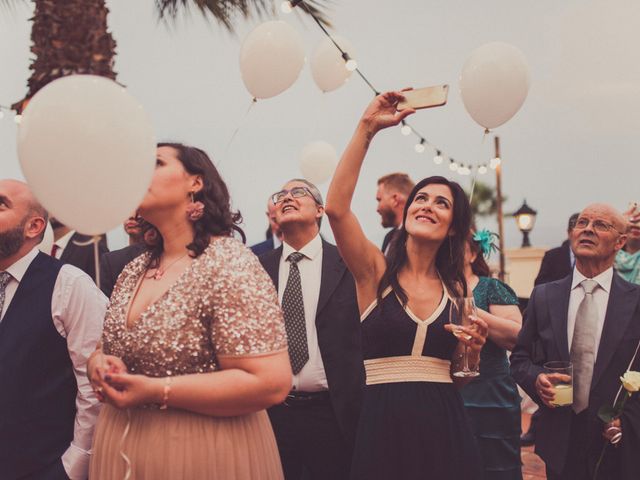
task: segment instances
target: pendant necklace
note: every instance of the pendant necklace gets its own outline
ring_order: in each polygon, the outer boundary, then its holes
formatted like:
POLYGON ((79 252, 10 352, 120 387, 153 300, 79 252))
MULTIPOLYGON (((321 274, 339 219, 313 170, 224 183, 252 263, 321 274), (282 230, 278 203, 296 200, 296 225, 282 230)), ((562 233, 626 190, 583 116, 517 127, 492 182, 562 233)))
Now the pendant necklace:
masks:
POLYGON ((144 277, 147 278, 152 279, 157 281, 161 279, 168 269, 172 267, 175 264, 186 256, 187 256, 189 252, 188 252, 178 258, 165 267, 164 269, 160 268, 160 262, 158 262, 158 267, 155 273, 154 274, 144 277))

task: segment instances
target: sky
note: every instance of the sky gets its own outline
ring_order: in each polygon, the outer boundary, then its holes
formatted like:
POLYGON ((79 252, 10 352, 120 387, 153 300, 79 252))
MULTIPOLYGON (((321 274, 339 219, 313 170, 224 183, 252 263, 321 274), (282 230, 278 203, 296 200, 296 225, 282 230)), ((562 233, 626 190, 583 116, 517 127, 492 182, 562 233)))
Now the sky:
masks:
MULTIPOLYGON (((638 60, 640 1, 538 0, 534 1, 490 0, 404 0, 400 2, 375 2, 364 0, 334 0, 329 13, 335 32, 353 43, 359 67, 379 91, 450 83, 449 101, 445 107, 420 111, 410 119, 416 129, 450 156, 465 163, 487 162, 493 155, 493 142, 465 112, 458 86, 460 71, 470 53, 484 43, 501 40, 522 50, 529 64, 531 88, 520 113, 493 133, 501 137, 505 212, 514 212, 524 200, 539 213, 530 239, 535 246, 552 247, 563 241, 568 217, 591 202, 604 201, 624 210, 630 201, 640 201, 638 152, 640 148, 640 64, 638 60)), ((262 21, 280 17, 301 33, 308 58, 324 36, 309 19, 276 10, 273 16, 237 20, 234 35, 194 11, 169 25, 158 21, 152 0, 110 0, 109 25, 118 45, 115 66, 119 79, 151 116, 158 139, 179 141, 205 149, 216 162, 231 191, 233 206, 241 211, 249 244, 261 241, 267 225, 264 214, 267 197, 291 178, 300 176, 299 161, 303 146, 316 139, 328 142, 342 153, 372 93, 356 75, 335 92, 322 93, 313 82, 307 62, 295 85, 277 97, 260 101, 243 117, 252 100, 241 79, 238 56, 244 37, 262 21)), ((414 180, 437 174, 453 178, 468 187, 470 180, 433 163, 430 149, 421 155, 414 151, 416 136, 402 136, 398 128, 382 131, 372 142, 354 197, 353 208, 371 241, 381 243, 384 233, 375 210, 376 179, 393 171, 408 172, 414 180)), ((8 105, 24 96, 28 76, 31 3, 0 14, 0 104, 8 105)), ((0 121, 0 178, 22 178, 16 152, 16 124, 7 116, 0 121)), ((517 247, 522 239, 512 218, 505 218, 506 247, 517 247)), ((118 228, 109 235, 111 249, 124 246, 125 236, 118 228)), ((496 230, 494 219, 480 219, 478 224, 496 230)), ((478 180, 495 185, 492 170, 478 180)), ((322 233, 331 240, 329 222, 323 223, 322 233)), ((318 186, 325 195, 329 181, 318 186)))

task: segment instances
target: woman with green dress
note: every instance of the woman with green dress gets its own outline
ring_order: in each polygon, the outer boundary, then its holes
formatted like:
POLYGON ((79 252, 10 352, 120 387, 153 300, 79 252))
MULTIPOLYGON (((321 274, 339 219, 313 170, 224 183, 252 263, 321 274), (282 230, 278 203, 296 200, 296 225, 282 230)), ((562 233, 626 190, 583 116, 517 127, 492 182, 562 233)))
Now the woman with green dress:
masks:
POLYGON ((483 463, 484 473, 484 480, 522 480, 520 449, 521 418, 520 405, 520 398, 516 385, 509 372, 508 352, 514 345, 522 323, 522 317, 518 307, 518 298, 509 286, 498 280, 490 277, 490 270, 484 258, 491 250, 492 235, 487 230, 478 232, 469 239, 465 260, 465 272, 467 283, 472 290, 479 317, 489 325, 489 337, 481 352, 480 376, 463 388, 461 392, 479 447, 483 463))

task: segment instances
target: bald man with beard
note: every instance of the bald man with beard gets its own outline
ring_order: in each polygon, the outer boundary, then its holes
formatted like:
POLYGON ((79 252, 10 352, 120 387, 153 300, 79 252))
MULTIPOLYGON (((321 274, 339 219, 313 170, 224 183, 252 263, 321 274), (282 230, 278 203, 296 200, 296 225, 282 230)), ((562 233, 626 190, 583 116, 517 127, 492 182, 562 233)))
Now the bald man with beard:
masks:
POLYGON ((87 478, 93 431, 100 405, 86 376, 86 362, 100 338, 107 300, 88 275, 79 269, 38 251, 47 221, 47 213, 34 197, 25 183, 14 180, 0 180, 0 479, 56 480, 87 478))
POLYGON ((511 373, 519 385, 539 404, 541 411, 536 434, 536 453, 545 461, 548 480, 592 480, 600 453, 606 444, 607 449, 597 479, 640 480, 640 399, 637 392, 627 401, 621 418, 606 425, 598 416, 598 410, 604 405, 611 406, 618 397, 621 386, 620 377, 628 370, 640 370, 640 359, 637 354, 640 341, 640 288, 615 275, 612 267, 617 253, 624 246, 626 239, 626 223, 621 214, 609 205, 592 204, 581 212, 570 235, 571 246, 577 260, 572 273, 563 279, 537 286, 532 293, 521 331, 511 358, 511 373), (572 362, 573 366, 573 405, 565 407, 554 407, 554 374, 546 374, 543 365, 550 361, 572 362))

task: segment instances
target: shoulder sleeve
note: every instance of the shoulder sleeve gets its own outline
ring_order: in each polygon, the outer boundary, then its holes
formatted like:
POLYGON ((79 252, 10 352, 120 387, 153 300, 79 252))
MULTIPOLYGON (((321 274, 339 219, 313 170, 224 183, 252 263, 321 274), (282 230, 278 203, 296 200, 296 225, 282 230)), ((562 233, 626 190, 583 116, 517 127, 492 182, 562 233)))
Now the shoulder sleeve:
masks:
POLYGON ((519 304, 517 296, 511 287, 497 279, 491 279, 488 288, 488 305, 517 305, 519 304))
POLYGON ((213 282, 211 339, 217 354, 233 356, 258 355, 283 350, 287 345, 283 318, 274 285, 257 258, 248 248, 235 239, 221 239, 217 241, 215 252, 217 268, 213 282))

